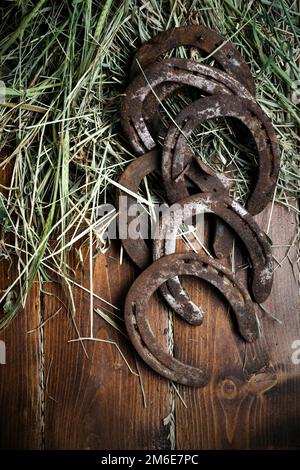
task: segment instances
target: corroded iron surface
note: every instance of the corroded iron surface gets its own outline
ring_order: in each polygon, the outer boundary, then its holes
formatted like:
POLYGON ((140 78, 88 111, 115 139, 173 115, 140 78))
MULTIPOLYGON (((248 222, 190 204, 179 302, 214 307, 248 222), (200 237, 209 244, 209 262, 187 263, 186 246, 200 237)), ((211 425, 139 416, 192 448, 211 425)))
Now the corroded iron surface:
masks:
POLYGON ((165 351, 158 343, 147 320, 147 309, 151 297, 157 289, 169 279, 177 275, 192 275, 204 280, 222 292, 230 304, 238 319, 246 318, 250 321, 247 341, 254 341, 258 336, 258 326, 254 329, 255 316, 254 307, 248 292, 236 279, 229 270, 214 260, 204 255, 186 253, 165 256, 156 261, 140 274, 129 290, 125 305, 125 317, 126 327, 130 338, 137 352, 148 365, 161 375, 176 382, 186 385, 201 387, 206 385, 209 380, 209 374, 204 369, 191 366, 180 361, 165 351))
POLYGON ((249 68, 247 64, 233 43, 216 31, 201 25, 190 25, 186 27, 173 28, 159 34, 150 41, 138 49, 132 62, 131 71, 131 77, 138 75, 140 71, 159 59, 164 53, 182 46, 188 46, 196 48, 204 53, 205 55, 210 54, 227 73, 231 74, 247 88, 252 95, 255 95, 255 84, 249 68))
POLYGON ((186 219, 191 219, 200 213, 211 213, 215 214, 228 224, 241 240, 246 248, 250 259, 252 268, 251 283, 252 294, 257 303, 263 303, 269 295, 272 287, 273 271, 272 255, 270 245, 264 232, 258 226, 251 215, 239 204, 228 196, 224 194, 220 195, 216 193, 200 193, 202 194, 193 195, 179 201, 167 211, 163 213, 156 233, 154 237, 154 246, 153 255, 155 260, 167 254, 171 254, 175 252, 176 237, 179 227, 184 221, 182 218, 183 214, 186 219))
POLYGON ((242 86, 240 82, 230 75, 213 67, 209 67, 188 59, 184 59, 174 58, 150 65, 143 74, 136 77, 127 88, 121 107, 121 119, 123 130, 135 152, 140 155, 156 147, 156 142, 147 126, 144 116, 148 115, 147 121, 153 121, 153 116, 157 116, 157 110, 160 100, 165 98, 168 94, 168 85, 166 83, 186 85, 199 89, 204 95, 227 94, 244 97, 250 100, 255 100, 246 88, 242 86), (153 95, 157 97, 152 108, 148 107, 144 111, 144 105, 147 97, 153 95), (164 84, 162 95, 156 95, 156 86, 164 84))
MULTIPOLYGON (((131 209, 136 203, 136 198, 123 190, 126 190, 136 194, 138 192, 140 184, 143 178, 153 172, 160 168, 158 151, 154 150, 132 162, 127 168, 118 182, 125 189, 119 191, 119 196, 127 197, 126 204, 127 213, 125 216, 128 226, 134 219, 131 209)), ((180 282, 177 276, 172 280, 168 280, 165 285, 160 288, 160 292, 169 306, 182 318, 189 323, 195 325, 201 324, 203 319, 203 313, 202 309, 192 302, 185 290, 181 286, 180 282)), ((133 239, 128 235, 122 239, 122 243, 125 250, 134 263, 142 270, 152 263, 152 255, 151 251, 143 238, 133 239)), ((119 213, 118 220, 124 215, 120 213, 123 209, 119 207, 119 213)))
MULTIPOLYGON (((131 67, 131 82, 125 93, 121 108, 121 121, 124 132, 138 158, 129 165, 120 179, 120 189, 118 195, 126 195, 127 224, 134 220, 129 211, 137 201, 135 196, 144 177, 160 169, 167 198, 171 206, 160 218, 153 241, 153 252, 142 237, 134 240, 127 236, 121 239, 125 250, 138 267, 143 271, 131 287, 126 300, 125 319, 129 336, 135 348, 148 365, 168 379, 191 386, 205 386, 209 380, 209 373, 203 369, 184 364, 163 350, 154 337, 146 317, 149 299, 158 289, 170 307, 184 320, 195 325, 202 323, 203 313, 200 306, 195 305, 181 285, 179 275, 193 275, 208 282, 222 292, 232 307, 242 337, 247 341, 254 341, 259 335, 259 327, 254 308, 254 302, 263 303, 271 292, 273 276, 272 256, 269 240, 251 216, 262 211, 273 197, 279 171, 279 149, 274 129, 269 119, 256 103, 254 82, 247 64, 232 43, 208 28, 197 25, 177 28, 161 33, 137 51, 131 67), (241 140, 247 135, 252 137, 257 155, 257 174, 245 208, 230 197, 227 181, 224 175, 215 173, 195 156, 189 139, 197 127, 209 119, 231 118, 235 138, 241 140), (233 233, 239 237, 246 249, 251 265, 249 284, 252 300, 246 287, 240 283, 232 273, 216 260, 203 254, 175 254, 177 233, 182 223, 203 212, 215 215, 214 253, 219 258, 227 256, 230 251, 233 233), (169 116, 169 128, 162 127, 161 108, 165 99, 179 92, 183 87, 191 87, 197 90, 199 98, 191 104, 186 106, 177 116, 169 116), (164 60, 164 54, 181 46, 192 47, 213 58, 222 70, 203 65, 193 60, 176 58, 164 60)), ((124 207, 119 206, 119 220, 123 215, 124 207)))
MULTIPOLYGON (((269 119, 257 104, 252 101, 237 96, 233 99, 227 95, 223 95, 202 98, 188 106, 175 118, 175 122, 170 127, 166 136, 163 149, 162 174, 167 194, 170 202, 174 202, 188 195, 185 180, 186 171, 191 159, 191 154, 187 149, 189 145, 188 140, 194 129, 207 120, 222 117, 232 117, 238 119, 250 132, 254 140, 258 157, 258 168, 256 181, 247 202, 247 209, 252 215, 260 213, 272 198, 278 177, 280 162, 279 150, 275 131, 269 119)), ((217 187, 212 191, 218 191, 217 187)))

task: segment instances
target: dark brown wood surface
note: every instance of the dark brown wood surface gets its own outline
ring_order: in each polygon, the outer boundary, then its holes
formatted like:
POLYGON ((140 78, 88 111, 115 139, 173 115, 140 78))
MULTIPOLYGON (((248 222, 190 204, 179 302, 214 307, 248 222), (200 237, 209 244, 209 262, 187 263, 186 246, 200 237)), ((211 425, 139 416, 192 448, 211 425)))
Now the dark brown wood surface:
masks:
MULTIPOLYGON (((23 449, 40 448, 41 444, 41 391, 40 386, 42 369, 41 364, 41 338, 39 332, 28 333, 39 324, 40 316, 40 300, 38 288, 35 284, 28 299, 26 307, 22 313, 15 321, 13 325, 0 334, 0 340, 4 341, 6 352, 6 364, 0 364, 0 448, 19 448, 23 449)), ((7 263, 2 263, 1 277, 0 279, 2 290, 10 284, 10 273, 7 263)))
MULTIPOLYGON (((287 246, 293 242, 296 226, 295 215, 278 205, 273 212, 269 234, 274 244, 283 246, 273 249, 274 254, 281 265, 276 267, 272 292, 264 307, 277 321, 258 308, 257 313, 260 320, 262 333, 260 340, 251 345, 246 345, 236 333, 225 303, 216 292, 207 288, 199 290, 196 283, 193 287, 193 296, 208 312, 203 326, 194 330, 177 322, 175 328, 175 344, 180 346, 176 352, 180 358, 192 363, 205 364, 212 373, 212 381, 205 390, 196 390, 182 387, 180 391, 187 405, 187 410, 177 401, 176 416, 177 444, 178 448, 240 449, 251 448, 293 448, 300 447, 300 403, 298 399, 300 391, 300 367, 291 362, 293 340, 300 339, 299 304, 296 267, 296 246, 290 249, 286 258, 287 246)), ((269 220, 269 210, 259 217, 260 226, 266 230, 269 220)))
MULTIPOLYGON (((67 298, 58 284, 45 284, 41 295, 36 285, 25 308, 18 318, 0 337, 5 340, 7 349, 7 365, 0 365, 0 447, 5 448, 83 449, 181 449, 300 448, 300 366, 292 363, 292 342, 300 338, 296 253, 295 246, 287 252, 296 232, 295 214, 278 205, 274 209, 271 221, 270 235, 276 247, 273 253, 282 265, 276 265, 274 287, 265 307, 269 315, 257 309, 262 328, 261 338, 253 345, 246 345, 238 336, 227 306, 219 294, 200 282, 189 279, 184 282, 196 302, 201 304, 206 312, 204 324, 200 327, 191 327, 176 319, 172 328, 166 310, 157 299, 153 300, 148 312, 151 323, 162 344, 167 348, 173 336, 175 356, 194 364, 200 364, 212 373, 212 378, 208 387, 198 390, 181 386, 176 389, 138 360, 143 387, 138 377, 131 372, 114 343, 92 341, 68 342, 78 337, 74 324, 63 308, 67 298), (48 319, 43 327, 32 333, 26 333, 48 319)), ((97 258, 93 276, 95 293, 120 308, 116 313, 122 317, 122 308, 127 291, 136 273, 127 258, 119 265, 119 246, 116 242, 108 253, 97 258)), ((118 344, 133 372, 137 372, 135 357, 129 342, 103 319, 94 317, 94 337, 118 344)), ((76 287, 75 302, 77 311, 76 324, 81 336, 88 336, 90 328, 90 300, 88 292, 76 287)), ((89 289, 89 271, 83 273, 77 270, 77 281, 89 289)), ((261 227, 266 229, 269 217, 267 210, 260 218, 261 227)), ((8 286, 7 271, 2 269, 1 288, 8 286)), ((95 297, 95 307, 112 310, 95 297)))

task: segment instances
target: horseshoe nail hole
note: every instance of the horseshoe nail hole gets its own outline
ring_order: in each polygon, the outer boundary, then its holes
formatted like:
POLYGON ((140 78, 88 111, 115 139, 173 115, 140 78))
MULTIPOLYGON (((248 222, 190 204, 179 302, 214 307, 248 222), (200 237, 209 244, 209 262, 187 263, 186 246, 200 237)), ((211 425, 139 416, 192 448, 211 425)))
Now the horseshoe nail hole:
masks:
POLYGON ((186 264, 190 264, 191 260, 189 259, 184 259, 184 263, 186 264))
POLYGON ((202 263, 202 267, 205 269, 207 269, 208 265, 207 263, 202 263))
POLYGON ((213 188, 213 192, 217 192, 217 189, 215 188, 213 188))
POLYGON ((228 53, 227 56, 228 59, 230 59, 234 56, 233 55, 232 53, 228 53))
POLYGON ((222 278, 224 277, 224 273, 220 271, 218 271, 218 276, 222 278))
POLYGON ((208 178, 205 176, 203 178, 206 182, 208 178))

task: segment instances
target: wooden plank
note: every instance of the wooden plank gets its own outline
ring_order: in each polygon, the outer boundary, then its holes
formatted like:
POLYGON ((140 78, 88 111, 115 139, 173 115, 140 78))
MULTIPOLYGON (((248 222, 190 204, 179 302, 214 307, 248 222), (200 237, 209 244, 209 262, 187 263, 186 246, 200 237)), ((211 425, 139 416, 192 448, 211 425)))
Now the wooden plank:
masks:
MULTIPOLYGON (((39 291, 38 286, 34 286, 24 309, 7 329, 0 334, 0 340, 4 341, 6 349, 6 364, 0 364, 0 449, 39 449, 41 445, 41 413, 40 366, 39 332, 27 333, 39 325, 39 291)), ((8 286, 7 272, 3 269, 1 273, 0 286, 8 286)))
MULTIPOLYGON (((69 317, 63 312, 45 325, 46 390, 45 399, 45 449, 159 449, 170 448, 172 444, 172 436, 168 424, 164 425, 163 421, 171 411, 169 385, 166 381, 155 374, 146 366, 139 364, 148 407, 144 408, 139 379, 131 373, 116 348, 111 344, 88 342, 84 342, 89 358, 85 356, 82 346, 79 342, 67 343, 71 339, 77 337, 69 317)), ((134 278, 133 266, 125 260, 120 267, 117 247, 113 246, 106 255, 100 255, 96 261, 93 276, 95 293, 105 298, 115 305, 122 307, 126 293, 134 278)), ((116 341, 133 369, 135 369, 135 363, 130 343, 101 318, 95 318, 95 337, 116 341)), ((89 332, 89 295, 78 289, 76 293, 77 325, 82 336, 87 336, 89 332)), ((150 307, 151 324, 163 344, 167 344, 168 315, 158 317, 161 310, 155 299, 150 307)), ((60 306, 60 302, 57 298, 48 296, 45 300, 45 317, 50 317, 60 306)), ((76 280, 88 288, 89 284, 89 272, 84 276, 78 272, 76 280)), ((62 298, 57 289, 52 286, 46 288, 62 298)), ((103 308, 104 304, 95 300, 95 306, 103 308)))
MULTIPOLYGON (((260 313, 264 333, 260 341, 247 348, 245 358, 245 343, 239 339, 227 313, 227 307, 218 294, 200 283, 188 281, 187 285, 195 299, 206 308, 206 320, 201 328, 192 328, 175 319, 175 355, 194 364, 205 364, 213 372, 210 386, 199 391, 180 386, 180 392, 187 405, 186 409, 167 382, 150 371, 147 366, 140 365, 148 407, 144 408, 138 378, 132 375, 115 347, 109 344, 89 342, 86 346, 89 358, 86 358, 80 343, 67 343, 76 336, 72 323, 63 310, 54 318, 48 321, 42 331, 44 335, 45 366, 44 377, 40 376, 39 332, 28 335, 27 331, 37 326, 39 321, 39 293, 36 285, 30 297, 25 312, 0 336, 6 340, 9 364, 0 367, 1 448, 96 449, 160 449, 173 447, 176 434, 177 449, 254 448, 294 448, 299 446, 299 367, 291 362, 291 343, 300 337, 298 314, 298 291, 291 264, 286 257, 281 268, 276 269, 274 288, 265 308, 283 321, 282 325, 260 313), (173 410, 176 401, 175 427, 162 422, 173 410), (41 401, 45 403, 45 419, 41 415, 41 401), (39 387, 44 383, 45 389, 39 387)), ((131 265, 127 260, 120 268, 117 249, 115 245, 107 254, 97 259, 94 272, 95 292, 116 305, 122 306, 127 291, 135 275, 131 265)), ((289 244, 294 236, 296 225, 295 216, 277 205, 272 218, 271 235, 275 244, 289 244)), ((130 344, 100 318, 95 320, 95 337, 117 341, 133 369, 135 364, 130 344)), ((162 343, 167 344, 168 323, 165 310, 155 298, 150 308, 151 323, 162 343)), ((44 287, 55 296, 44 295, 42 309, 45 320, 54 314, 65 300, 65 296, 58 286, 52 284, 44 287)), ((89 296, 78 289, 75 300, 78 312, 77 323, 82 335, 87 335, 89 330, 89 296)), ((90 275, 77 272, 77 280, 88 288, 90 275)), ((286 247, 278 247, 273 251, 278 259, 285 258, 286 247)), ((261 218, 262 226, 267 227, 268 213, 261 218)), ((290 258, 294 264, 296 253, 292 248, 290 258)), ((95 305, 104 308, 104 303, 95 300, 95 305)), ((2 279, 1 287, 8 284, 8 279, 2 279)))
MULTIPOLYGON (((176 320, 174 336, 176 357, 196 365, 201 365, 211 371, 211 382, 206 388, 197 390, 180 386, 180 391, 187 405, 186 409, 178 399, 176 403, 176 436, 178 449, 242 449, 257 448, 272 449, 298 448, 300 441, 300 403, 299 399, 300 387, 300 365, 294 365, 291 360, 293 341, 300 338, 298 286, 296 279, 296 248, 290 248, 289 259, 285 258, 286 246, 274 248, 273 252, 277 259, 283 260, 281 267, 276 267, 272 293, 265 306, 270 313, 282 321, 282 325, 258 310, 262 326, 262 334, 260 340, 245 348, 245 344, 238 336, 227 311, 227 306, 218 293, 196 282, 187 281, 187 285, 193 297, 207 312, 203 326, 199 328, 192 328, 176 320)), ((273 214, 270 235, 275 245, 286 245, 291 243, 296 232, 296 223, 295 214, 276 204, 273 214)), ((269 213, 267 209, 260 217, 260 223, 263 228, 267 227, 269 213)))

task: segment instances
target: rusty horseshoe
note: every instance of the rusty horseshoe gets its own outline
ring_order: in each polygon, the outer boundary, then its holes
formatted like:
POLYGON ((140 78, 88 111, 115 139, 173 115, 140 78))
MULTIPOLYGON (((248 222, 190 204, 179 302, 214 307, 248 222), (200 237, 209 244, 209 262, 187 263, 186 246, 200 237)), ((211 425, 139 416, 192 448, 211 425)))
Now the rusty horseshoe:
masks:
POLYGON ((227 39, 216 31, 201 25, 190 25, 170 29, 160 33, 155 37, 138 49, 133 59, 131 69, 131 79, 139 74, 141 69, 145 69, 151 64, 159 59, 164 53, 182 46, 192 47, 212 56, 223 70, 231 74, 247 88, 252 95, 255 95, 255 88, 254 81, 249 68, 246 62, 232 42, 227 39))
MULTIPOLYGON (((191 60, 185 59, 174 58, 150 65, 145 72, 145 77, 140 75, 134 79, 127 89, 121 105, 121 121, 124 132, 131 144, 134 150, 139 156, 156 147, 155 136, 152 136, 145 120, 143 110, 146 98, 152 94, 156 87, 167 82, 179 83, 181 85, 188 85, 198 89, 206 95, 225 94, 233 94, 247 99, 254 102, 254 98, 245 87, 233 77, 225 72, 215 68, 206 66, 191 60)), ((155 114, 157 109, 157 101, 154 108, 150 113, 155 114)), ((167 88, 164 88, 164 93, 167 93, 167 88)))
MULTIPOLYGON (((255 97, 255 88, 254 81, 249 68, 243 57, 239 53, 233 43, 226 39, 217 32, 206 27, 197 25, 191 25, 184 27, 174 28, 159 34, 149 42, 141 47, 136 53, 133 59, 131 69, 131 79, 141 73, 150 65, 158 60, 163 53, 181 46, 190 46, 212 56, 225 72, 232 76, 244 86, 255 97)), ((151 135, 156 137, 163 132, 160 128, 159 103, 182 87, 181 83, 165 82, 155 88, 155 92, 148 95, 145 100, 143 110, 144 118, 151 135)))
MULTIPOLYGON (((264 302, 269 295, 272 287, 273 275, 273 266, 271 248, 269 243, 265 234, 258 226, 251 215, 239 204, 227 195, 220 195, 216 193, 202 193, 193 195, 178 201, 162 214, 160 221, 156 228, 153 245, 153 256, 155 260, 167 254, 175 253, 176 235, 180 226, 184 221, 202 213, 212 213, 218 216, 233 229, 242 241, 246 248, 252 265, 252 273, 251 288, 253 296, 256 302, 260 303, 264 302)), ((239 330, 243 331, 242 325, 239 330)))
MULTIPOLYGON (((119 189, 117 199, 119 232, 120 232, 120 220, 122 220, 122 213, 123 207, 119 204, 120 200, 120 196, 126 196, 126 220, 128 227, 135 217, 130 214, 130 208, 137 203, 134 196, 138 191, 141 182, 144 177, 155 171, 160 169, 160 161, 158 151, 155 150, 135 160, 128 165, 121 177, 119 181, 119 186, 125 189, 119 189)), ((178 280, 172 288, 172 293, 168 288, 168 281, 162 292, 163 297, 168 304, 175 312, 189 323, 195 325, 201 324, 203 319, 203 313, 202 309, 192 302, 187 294, 180 284, 178 280)), ((131 239, 126 231, 124 238, 120 237, 123 246, 126 252, 133 262, 142 270, 152 263, 152 254, 143 238, 131 239)))
MULTIPOLYGON (((140 76, 128 87, 121 109, 121 117, 123 128, 133 147, 138 154, 142 153, 147 149, 151 149, 155 147, 156 128, 159 102, 171 93, 179 83, 195 87, 207 94, 227 94, 232 93, 254 101, 249 92, 238 82, 232 76, 211 67, 204 66, 196 62, 185 59, 173 59, 154 64, 146 70, 147 78, 140 76), (146 101, 150 96, 154 99, 150 102, 146 101), (158 95, 152 94, 157 91, 158 95), (146 107, 146 113, 143 112, 146 107)), ((215 252, 218 257, 224 257, 229 253, 232 243, 231 234, 216 220, 216 234, 215 252), (218 236, 222 232, 222 237, 218 236)), ((204 186, 208 187, 214 177, 210 174, 209 178, 203 177, 201 181, 207 180, 204 186)), ((214 186, 224 186, 219 182, 215 181, 214 186)), ((185 152, 190 152, 188 147, 185 152)))
POLYGON ((189 146, 188 139, 195 128, 207 120, 222 117, 234 117, 241 121, 249 130, 255 142, 258 156, 258 173, 256 182, 247 202, 247 210, 253 215, 262 211, 270 200, 274 192, 279 172, 280 160, 278 143, 274 129, 269 119, 265 114, 253 101, 242 98, 236 96, 234 100, 228 95, 201 98, 188 106, 176 117, 175 122, 170 127, 164 142, 162 161, 162 172, 168 197, 171 203, 188 195, 184 177, 190 158, 190 152, 185 150, 189 146))
MULTIPOLYGON (((144 103, 147 97, 152 95, 153 88, 160 84, 164 86, 163 93, 166 93, 168 89, 168 83, 164 83, 164 80, 172 80, 171 87, 179 81, 186 84, 199 88, 203 92, 211 94, 227 94, 232 93, 243 97, 254 103, 253 99, 246 89, 229 75, 211 67, 207 67, 192 61, 184 59, 173 59, 157 64, 153 65, 147 69, 147 76, 151 83, 151 88, 144 77, 140 76, 132 83, 128 89, 121 109, 122 123, 125 132, 131 141, 134 148, 137 153, 142 153, 146 148, 150 149, 155 147, 155 134, 154 125, 155 119, 147 120, 143 113, 144 103)), ((229 253, 232 243, 232 239, 231 235, 224 226, 219 224, 218 219, 216 222, 216 234, 214 247, 216 255, 221 258, 225 256, 229 253)), ((201 190, 213 190, 216 186, 224 192, 223 184, 212 174, 207 175, 203 174, 204 165, 202 164, 202 174, 201 181, 204 186, 201 190)), ((152 111, 147 108, 147 116, 156 114, 158 102, 155 98, 152 111)), ((188 146, 185 149, 185 159, 191 160, 191 152, 188 146)), ((177 194, 176 199, 180 199, 183 195, 177 194)), ((174 194, 176 191, 177 186, 172 189, 174 194)), ((174 202, 173 198, 170 202, 174 202)), ((170 197, 170 190, 168 194, 170 197)))
MULTIPOLYGON (((205 386, 209 380, 209 374, 202 369, 183 363, 164 351, 155 338, 145 314, 151 297, 156 290, 169 279, 178 275, 190 275, 198 277, 206 281, 218 289, 225 297, 234 311, 237 318, 245 317, 250 318, 255 317, 254 306, 247 291, 229 270, 217 262, 204 255, 185 253, 164 256, 153 263, 135 280, 128 293, 125 304, 125 322, 128 334, 136 350, 143 360, 153 369, 167 379, 186 385, 201 387, 205 386)), ((258 329, 254 334, 250 327, 247 337, 247 341, 254 341, 258 335, 258 329)))
MULTIPOLYGON (((248 250, 253 267, 252 291, 255 299, 259 302, 263 302, 269 294, 272 284, 272 258, 270 246, 265 235, 245 209, 225 194, 213 193, 202 193, 188 198, 178 203, 179 210, 183 206, 192 209, 194 214, 201 212, 211 212, 217 215, 231 227, 239 236, 248 250)), ((196 306, 182 287, 178 277, 167 281, 165 285, 161 286, 160 290, 164 298, 174 311, 190 323, 195 324, 201 323, 203 315, 202 309, 196 306)), ((131 163, 127 168, 118 182, 121 186, 133 193, 137 193, 142 178, 154 171, 159 169, 158 151, 152 151, 131 163)), ((122 241, 125 250, 131 259, 142 269, 149 265, 151 261, 151 252, 143 239, 132 240, 127 236, 122 241)), ((161 238, 165 236, 159 225, 159 233, 154 235, 154 254, 156 259, 163 254, 161 250, 162 244, 161 238)), ((127 199, 126 212, 130 214, 130 208, 136 201, 135 196, 128 194, 127 199)), ((162 217, 162 223, 168 219, 169 209, 162 217)), ((128 224, 134 217, 128 215, 128 224)), ((240 331, 246 331, 241 324, 240 331)), ((120 190, 119 195, 126 194, 120 190)))
POLYGON ((204 319, 201 307, 195 304, 183 287, 180 276, 196 276, 219 290, 231 306, 240 335, 248 342, 254 342, 260 335, 260 325, 255 309, 255 302, 262 303, 268 298, 273 284, 273 260, 270 241, 252 217, 264 209, 273 197, 278 179, 280 164, 280 151, 275 131, 269 118, 256 102, 254 81, 249 67, 234 45, 217 32, 203 26, 191 25, 172 29, 161 33, 137 50, 130 69, 131 82, 125 91, 120 110, 122 128, 137 158, 128 165, 119 181, 117 202, 119 237, 127 254, 142 271, 130 288, 126 298, 124 315, 126 328, 131 342, 142 359, 154 370, 167 379, 189 386, 204 387, 210 379, 210 372, 207 365, 198 367, 182 362, 167 352, 155 336, 147 315, 147 309, 152 295, 158 290, 171 309, 191 325, 200 325, 204 319), (207 121, 229 118, 235 137, 241 140, 250 137, 255 157, 256 172, 244 207, 229 196, 228 179, 224 175, 214 171, 199 158, 194 151, 191 138, 196 129, 207 121), (214 258, 204 254, 204 248, 198 253, 176 253, 176 242, 180 229, 187 224, 197 225, 198 216, 204 213, 212 214, 215 222, 214 249, 216 257, 223 258, 230 252, 233 234, 237 235, 246 249, 250 267, 247 281, 240 281, 236 275, 214 258), (151 244, 146 240, 150 234, 148 224, 143 226, 143 219, 151 217, 142 205, 148 201, 137 195, 143 178, 159 170, 170 207, 160 211, 162 215, 151 219, 151 244), (193 103, 188 105, 174 118, 168 114, 168 129, 161 110, 167 111, 162 102, 184 87, 193 87, 193 103), (191 59, 165 58, 167 53, 182 46, 194 48, 215 60, 213 67, 191 59), (153 234, 153 220, 156 228, 153 234))

